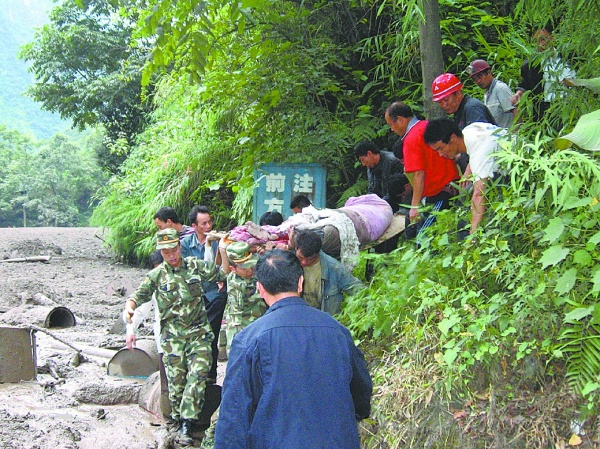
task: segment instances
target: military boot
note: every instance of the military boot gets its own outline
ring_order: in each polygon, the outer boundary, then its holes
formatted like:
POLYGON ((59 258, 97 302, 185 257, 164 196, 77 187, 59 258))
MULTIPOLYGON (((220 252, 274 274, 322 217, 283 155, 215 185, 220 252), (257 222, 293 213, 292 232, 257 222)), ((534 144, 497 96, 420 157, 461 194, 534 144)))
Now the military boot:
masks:
POLYGON ((178 442, 185 446, 192 445, 194 441, 192 434, 192 424, 193 424, 192 420, 183 419, 181 422, 180 433, 179 431, 178 442))

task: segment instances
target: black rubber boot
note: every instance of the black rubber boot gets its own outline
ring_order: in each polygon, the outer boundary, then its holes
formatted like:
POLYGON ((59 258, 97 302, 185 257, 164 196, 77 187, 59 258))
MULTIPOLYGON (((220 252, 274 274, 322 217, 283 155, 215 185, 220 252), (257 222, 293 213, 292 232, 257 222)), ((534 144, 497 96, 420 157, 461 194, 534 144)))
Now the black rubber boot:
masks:
POLYGON ((192 445, 194 441, 192 434, 192 421, 183 419, 181 422, 180 434, 178 438, 180 445, 192 445))

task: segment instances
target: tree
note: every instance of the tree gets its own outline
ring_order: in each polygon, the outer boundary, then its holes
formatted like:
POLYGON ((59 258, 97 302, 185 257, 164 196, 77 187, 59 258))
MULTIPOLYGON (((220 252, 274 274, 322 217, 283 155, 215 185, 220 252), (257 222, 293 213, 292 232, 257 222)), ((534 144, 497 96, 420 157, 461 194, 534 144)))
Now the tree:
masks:
POLYGON ((432 97, 431 86, 434 79, 440 74, 445 72, 443 64, 442 45, 439 16, 439 5, 438 0, 422 0, 423 5, 423 17, 419 24, 419 40, 421 52, 421 56, 422 76, 424 88, 424 109, 426 117, 430 119, 439 118, 445 115, 439 106, 432 101, 432 97))
POLYGON ((44 109, 58 113, 64 118, 71 118, 75 127, 83 129, 87 126, 103 125, 110 141, 115 142, 123 138, 130 146, 137 134, 143 130, 151 105, 149 94, 151 88, 143 92, 140 84, 141 76, 140 70, 144 60, 144 49, 130 46, 133 23, 118 16, 118 11, 110 0, 88 0, 81 2, 68 0, 51 11, 51 23, 36 32, 34 41, 24 47, 21 57, 31 63, 36 82, 27 93, 35 100, 41 102, 44 109))
POLYGON ((12 175, 17 167, 27 167, 30 155, 35 151, 36 147, 32 140, 17 131, 9 130, 3 125, 0 126, 0 226, 17 226, 23 223, 22 213, 24 212, 22 208, 14 207, 15 201, 20 201, 23 195, 23 189, 18 179, 13 178, 12 175))
POLYGON ((1 226, 75 226, 86 225, 93 205, 93 196, 106 179, 95 158, 93 148, 81 148, 74 145, 64 136, 57 135, 48 141, 35 146, 26 141, 16 142, 20 145, 9 155, 5 149, 0 149, 0 160, 8 162, 2 169, 2 178, 0 182, 0 209, 2 214, 1 226))

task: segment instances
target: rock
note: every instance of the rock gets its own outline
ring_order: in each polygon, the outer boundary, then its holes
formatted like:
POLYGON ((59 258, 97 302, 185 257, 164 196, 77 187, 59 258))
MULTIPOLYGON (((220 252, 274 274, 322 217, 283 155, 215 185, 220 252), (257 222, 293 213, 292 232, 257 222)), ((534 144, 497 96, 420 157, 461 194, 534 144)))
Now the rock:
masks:
POLYGON ((114 386, 105 384, 87 384, 72 393, 74 398, 81 403, 101 405, 132 404, 137 404, 141 387, 140 385, 135 384, 114 386))

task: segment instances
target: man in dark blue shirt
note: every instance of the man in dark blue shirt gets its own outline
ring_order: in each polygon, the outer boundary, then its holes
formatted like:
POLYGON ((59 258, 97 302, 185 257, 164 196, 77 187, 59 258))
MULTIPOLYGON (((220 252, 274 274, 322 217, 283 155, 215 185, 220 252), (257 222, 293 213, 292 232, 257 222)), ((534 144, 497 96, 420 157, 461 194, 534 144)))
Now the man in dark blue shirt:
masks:
POLYGON ((303 449, 360 449, 357 421, 369 416, 372 384, 362 353, 355 345, 349 331, 326 313, 309 306, 298 296, 303 284, 302 268, 297 258, 290 251, 274 250, 263 254, 256 266, 257 288, 270 309, 264 315, 246 328, 234 338, 224 383, 223 396, 215 438, 215 449, 247 449, 270 448, 303 449))
POLYGON ((368 189, 367 193, 371 194, 375 194, 389 203, 392 208, 393 212, 397 212, 400 202, 400 198, 409 182, 404 172, 404 167, 401 161, 392 153, 388 151, 381 151, 372 141, 361 141, 355 146, 354 151, 362 166, 367 167, 368 189))
POLYGON ((455 75, 450 73, 445 73, 440 75, 433 81, 432 85, 433 101, 439 104, 442 109, 448 114, 453 114, 453 119, 461 130, 467 126, 475 122, 482 122, 497 125, 496 121, 490 111, 482 102, 463 93, 463 85, 455 75))

